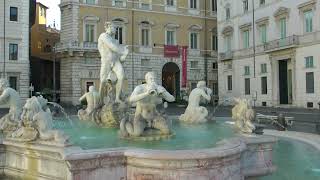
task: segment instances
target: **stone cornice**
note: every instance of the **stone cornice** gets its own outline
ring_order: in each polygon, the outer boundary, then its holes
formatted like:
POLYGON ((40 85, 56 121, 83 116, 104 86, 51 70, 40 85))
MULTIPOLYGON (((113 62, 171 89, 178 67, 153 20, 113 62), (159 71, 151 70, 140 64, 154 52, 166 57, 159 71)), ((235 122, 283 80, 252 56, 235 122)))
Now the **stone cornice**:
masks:
POLYGON ((232 34, 234 30, 232 26, 226 26, 224 29, 223 27, 222 34, 226 35, 231 34, 232 34))
POLYGON ((251 23, 246 23, 239 26, 239 29, 243 30, 242 31, 251 29, 252 23, 250 22, 251 23))
POLYGON ((269 17, 263 17, 255 21, 256 24, 260 26, 261 25, 268 24, 269 22, 269 17))
POLYGON ((275 18, 280 18, 285 16, 285 17, 289 16, 290 9, 285 7, 281 7, 277 9, 274 14, 273 14, 275 18))
POLYGON ((314 9, 316 6, 315 7, 316 1, 317 0, 312 0, 308 1, 304 3, 298 5, 297 8, 301 11, 305 11, 314 9))

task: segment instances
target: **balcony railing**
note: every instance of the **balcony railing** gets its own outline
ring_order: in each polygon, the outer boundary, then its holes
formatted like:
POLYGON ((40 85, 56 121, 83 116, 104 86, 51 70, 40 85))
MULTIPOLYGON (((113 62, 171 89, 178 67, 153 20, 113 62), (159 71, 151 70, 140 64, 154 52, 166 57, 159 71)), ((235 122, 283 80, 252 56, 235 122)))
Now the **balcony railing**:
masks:
POLYGON ((231 51, 230 51, 223 53, 219 53, 219 57, 221 61, 228 60, 232 60, 233 58, 233 52, 231 51))
POLYGON ((264 45, 264 49, 266 52, 275 51, 282 49, 284 49, 294 47, 299 44, 299 40, 298 36, 295 35, 284 38, 268 42, 264 45))
POLYGON ((83 50, 97 50, 97 42, 83 42, 79 43, 78 41, 72 41, 74 42, 64 43, 57 43, 55 47, 56 49, 56 51, 66 50, 66 49, 83 50))

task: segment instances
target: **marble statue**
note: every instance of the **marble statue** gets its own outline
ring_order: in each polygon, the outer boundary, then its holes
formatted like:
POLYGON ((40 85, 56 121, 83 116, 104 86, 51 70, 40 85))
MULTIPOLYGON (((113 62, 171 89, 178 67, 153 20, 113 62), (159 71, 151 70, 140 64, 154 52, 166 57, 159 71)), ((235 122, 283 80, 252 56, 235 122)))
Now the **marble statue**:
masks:
POLYGON ((87 106, 85 110, 79 110, 78 115, 81 121, 82 120, 87 120, 94 110, 98 108, 100 103, 100 95, 96 90, 94 86, 90 86, 89 88, 89 92, 85 93, 79 100, 80 102, 85 101, 87 102, 87 106))
POLYGON ((51 113, 49 109, 46 104, 47 104, 47 100, 42 97, 37 97, 33 96, 27 100, 24 106, 23 105, 23 110, 21 116, 21 120, 18 127, 16 131, 12 132, 8 137, 9 139, 13 139, 17 141, 27 142, 37 140, 51 141, 63 144, 67 142, 68 137, 64 135, 61 131, 53 129, 53 122, 51 113))
POLYGON ((98 126, 103 127, 119 127, 121 119, 128 115, 130 108, 127 102, 123 100, 126 99, 125 98, 122 92, 123 88, 123 83, 125 75, 123 67, 121 63, 125 60, 129 52, 128 47, 124 45, 120 45, 114 37, 116 30, 114 24, 110 22, 105 22, 105 32, 100 35, 98 39, 98 48, 101 58, 100 81, 99 93, 96 92, 93 86, 89 92, 80 97, 80 101, 86 100, 88 105, 85 110, 82 109, 78 111, 78 117, 82 120, 95 122, 98 126))
POLYGON ((114 35, 116 31, 114 24, 111 22, 105 22, 105 32, 100 35, 98 39, 98 49, 101 56, 100 82, 100 87, 99 92, 102 99, 106 96, 104 92, 108 89, 108 86, 112 86, 112 83, 116 82, 115 91, 115 102, 120 103, 122 102, 120 98, 121 93, 123 86, 124 75, 125 76, 123 67, 121 63, 125 60, 127 56, 129 51, 128 46, 120 45, 116 39, 114 39, 114 35))
POLYGON ((255 127, 252 123, 255 117, 255 112, 252 108, 247 99, 235 98, 234 100, 236 104, 233 108, 232 111, 232 118, 235 122, 235 125, 236 129, 243 133, 253 133, 254 129, 255 131, 255 127))
POLYGON ((199 105, 202 99, 209 101, 211 100, 212 89, 206 87, 206 82, 204 81, 199 81, 196 88, 192 90, 189 96, 188 103, 188 105, 184 114, 182 114, 179 118, 179 120, 183 122, 194 123, 199 123, 206 122, 207 120, 208 112, 206 108, 199 105))
POLYGON ((0 120, 0 130, 5 131, 7 131, 14 130, 19 121, 21 112, 22 112, 22 105, 20 97, 16 90, 13 89, 9 87, 9 82, 5 79, 0 79, 0 90, 1 94, 0 99, 0 104, 8 104, 9 106, 9 113, 3 116, 0 120))
POLYGON ((171 134, 171 125, 165 115, 161 114, 157 109, 156 106, 163 103, 163 99, 169 102, 175 101, 175 98, 163 87, 157 84, 156 85, 155 77, 154 73, 148 72, 145 76, 146 84, 137 85, 129 98, 129 102, 136 103, 136 110, 133 118, 126 118, 122 119, 120 126, 120 132, 121 136, 125 137, 129 137, 131 136, 135 137, 140 136, 167 135, 171 134))

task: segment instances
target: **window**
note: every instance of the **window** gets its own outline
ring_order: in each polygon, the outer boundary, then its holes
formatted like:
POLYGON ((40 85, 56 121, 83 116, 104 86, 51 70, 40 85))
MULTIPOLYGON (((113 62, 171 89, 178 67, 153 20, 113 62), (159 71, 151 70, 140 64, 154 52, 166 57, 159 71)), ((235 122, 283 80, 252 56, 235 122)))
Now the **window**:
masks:
POLYGON ((166 44, 169 45, 175 45, 176 43, 175 38, 176 40, 175 35, 175 31, 169 30, 167 30, 166 33, 166 44))
POLYGON ((141 66, 144 67, 150 67, 150 59, 141 59, 141 66))
POLYGON ((211 10, 215 12, 217 11, 217 0, 211 0, 211 10))
POLYGON ((306 75, 306 93, 314 93, 314 73, 312 72, 307 72, 306 75))
POLYGON ((141 45, 144 46, 149 46, 149 29, 142 29, 141 32, 141 45))
POLYGON ((96 1, 95 3, 96 0, 86 0, 86 4, 96 4, 96 1))
POLYGON ((250 78, 245 78, 245 95, 250 95, 250 78))
POLYGON ((265 63, 261 64, 261 73, 267 73, 267 65, 268 64, 265 63))
POLYGON ((226 20, 230 19, 230 8, 228 6, 226 9, 226 20))
POLYGON ((230 91, 232 90, 232 75, 228 75, 227 78, 227 90, 230 91))
POLYGON ((261 94, 267 94, 267 77, 261 77, 261 94))
POLYGON ((243 0, 243 11, 246 12, 248 11, 248 0, 243 0))
POLYGON ((10 7, 10 21, 18 21, 18 8, 16 7, 10 7))
POLYGON ((229 35, 225 37, 225 46, 226 52, 231 51, 231 36, 229 35))
POLYGON ((242 39, 243 41, 243 48, 249 48, 249 30, 245 30, 247 31, 243 31, 242 39))
POLYGON ((307 108, 313 108, 313 102, 307 102, 307 108))
POLYGON ((117 40, 119 44, 123 44, 123 27, 117 26, 119 27, 116 27, 115 39, 117 40))
POLYGON ((191 68, 198 68, 198 61, 191 61, 191 68))
POLYGON ((94 82, 90 81, 89 81, 87 82, 86 83, 86 92, 89 92, 89 88, 90 86, 94 86, 94 82))
POLYGON ((305 57, 305 67, 308 68, 313 68, 314 67, 313 60, 313 56, 308 56, 310 57, 305 57))
POLYGON ((94 42, 95 40, 95 25, 90 24, 86 24, 85 27, 85 41, 88 42, 94 42))
POLYGON ((124 6, 124 0, 113 0, 113 6, 122 7, 124 6))
POLYGON ((219 91, 218 87, 218 83, 214 82, 216 83, 213 83, 213 95, 218 95, 218 89, 219 91))
POLYGON ((260 28, 260 40, 262 44, 266 43, 267 41, 267 29, 266 25, 261 25, 260 28))
POLYGON ((215 62, 213 63, 212 64, 213 69, 218 69, 218 64, 215 62))
POLYGON ((9 76, 9 84, 11 88, 17 90, 17 77, 15 76, 9 76))
POLYGON ((280 21, 280 38, 282 39, 286 38, 286 18, 281 18, 280 21))
POLYGON ((192 82, 191 85, 191 90, 195 89, 197 87, 197 83, 196 82, 192 82))
POLYGON ((244 69, 244 75, 250 75, 250 67, 249 66, 245 66, 244 69))
POLYGON ((140 4, 140 8, 142 9, 149 10, 151 9, 150 1, 146 0, 143 0, 140 4))
POLYGON ((198 49, 198 34, 193 32, 194 33, 190 33, 190 45, 191 49, 198 49))
POLYGON ((193 9, 197 9, 197 0, 189 0, 190 2, 190 8, 193 9))
POLYGON ((14 44, 10 43, 9 46, 9 60, 17 60, 18 58, 18 44, 14 44))
POLYGON ((216 35, 212 35, 212 50, 213 50, 217 51, 218 49, 218 39, 216 35))
POLYGON ((312 21, 313 23, 312 19, 313 17, 313 13, 311 10, 309 11, 304 12, 304 16, 305 28, 305 32, 312 32, 313 30, 313 26, 312 21))
POLYGON ((260 0, 259 6, 260 4, 260 6, 265 5, 265 0, 260 0))
POLYGON ((166 0, 166 5, 169 6, 174 6, 174 0, 166 0))

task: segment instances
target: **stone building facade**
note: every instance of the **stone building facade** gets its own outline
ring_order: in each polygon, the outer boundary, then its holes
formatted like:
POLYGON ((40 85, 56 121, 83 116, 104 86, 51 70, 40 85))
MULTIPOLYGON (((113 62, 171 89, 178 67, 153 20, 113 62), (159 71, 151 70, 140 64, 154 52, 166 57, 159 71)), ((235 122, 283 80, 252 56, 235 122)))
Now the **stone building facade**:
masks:
POLYGON ((182 72, 181 55, 176 58, 168 58, 164 57, 164 45, 169 45, 188 46, 187 69, 187 88, 190 89, 196 85, 197 81, 202 80, 207 80, 208 85, 217 93, 217 75, 216 52, 217 46, 216 23, 216 1, 212 0, 187 0, 183 1, 173 0, 137 0, 133 1, 119 0, 101 1, 103 0, 62 0, 60 5, 61 11, 61 40, 56 50, 61 63, 61 101, 67 103, 78 104, 78 99, 87 89, 92 84, 99 86, 100 57, 97 48, 97 41, 98 37, 104 30, 104 23, 107 21, 113 21, 117 26, 117 33, 116 37, 120 43, 129 45, 130 52, 124 63, 126 75, 125 85, 127 94, 131 93, 134 87, 144 81, 144 74, 149 71, 154 71, 160 84, 162 84, 173 94, 179 98, 181 87, 182 72))
POLYGON ((254 0, 254 8, 251 0, 236 1, 228 0, 218 0, 218 6, 219 12, 217 13, 219 51, 219 69, 219 94, 221 102, 231 97, 242 97, 253 100, 257 106, 287 106, 317 108, 320 100, 320 59, 319 61, 320 54, 319 50, 320 44, 320 3, 316 0, 254 0))
POLYGON ((24 100, 29 97, 29 20, 30 8, 31 1, 9 0, 11 1, 1 1, 0 6, 0 45, 0 67, 1 77, 7 78, 9 82, 11 87, 17 90, 20 95, 24 100))

